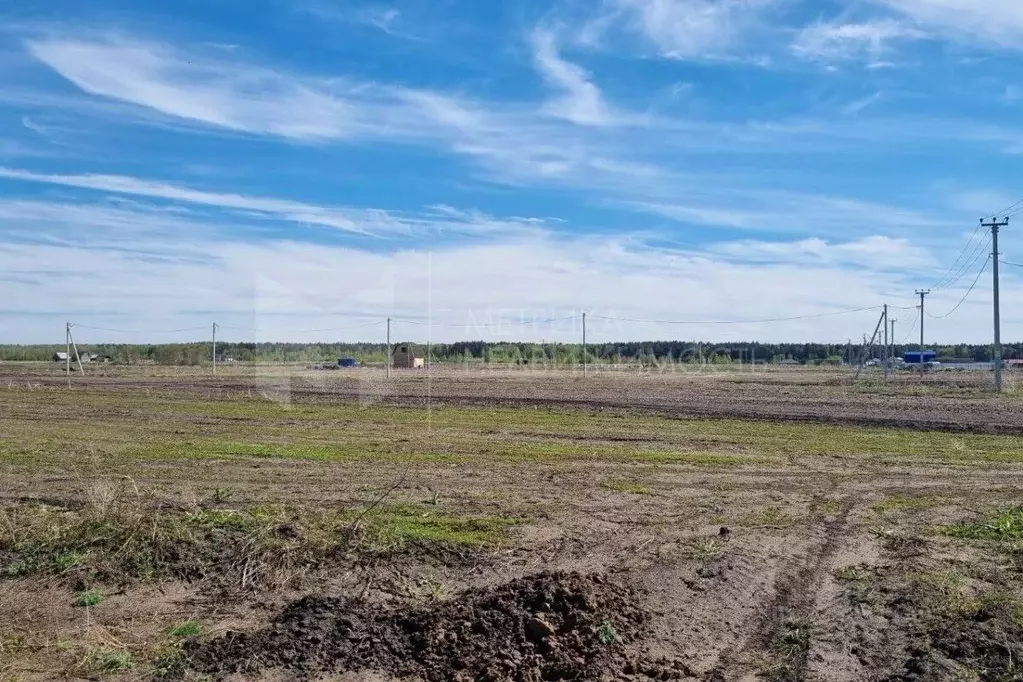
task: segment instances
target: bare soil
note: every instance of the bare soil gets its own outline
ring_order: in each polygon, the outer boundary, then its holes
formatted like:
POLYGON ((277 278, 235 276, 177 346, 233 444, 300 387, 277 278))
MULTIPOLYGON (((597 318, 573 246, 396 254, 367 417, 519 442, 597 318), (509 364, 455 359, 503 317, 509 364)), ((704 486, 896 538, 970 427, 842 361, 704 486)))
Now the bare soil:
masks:
MULTIPOLYGON (((143 420, 143 434, 174 427, 181 415, 140 417, 131 408, 133 395, 189 396, 261 406, 258 418, 193 416, 189 425, 202 434, 271 426, 282 442, 301 438, 304 429, 358 427, 297 423, 288 404, 479 405, 591 415, 653 413, 676 418, 788 423, 810 431, 838 424, 853 437, 865 427, 890 427, 894 444, 907 435, 935 436, 963 446, 958 460, 897 452, 863 456, 822 437, 820 450, 749 463, 618 461, 568 456, 515 461, 490 459, 345 461, 286 459, 266 456, 151 460, 104 454, 104 415, 82 420, 83 432, 60 471, 10 464, 0 479, 0 535, 28 508, 46 505, 66 515, 101 504, 100 482, 149 492, 173 510, 247 510, 270 504, 296 504, 329 516, 367 507, 386 492, 386 503, 407 505, 429 520, 441 514, 525 519, 498 544, 445 551, 413 544, 385 555, 332 554, 318 566, 288 564, 287 580, 244 586, 244 559, 213 575, 180 573, 162 581, 73 584, 74 574, 0 577, 0 680, 106 679, 343 680, 671 680, 938 681, 1023 679, 1023 585, 1018 540, 970 540, 943 532, 960 524, 992 524, 1000 511, 1022 504, 1023 403, 1018 395, 995 396, 982 389, 984 377, 901 377, 892 385, 849 386, 833 373, 590 376, 500 372, 400 374, 387 383, 378 373, 290 373, 224 376, 131 376, 112 368, 108 376, 75 377, 76 401, 91 415, 97 387, 125 392, 119 417, 143 420), (970 431, 995 435, 1002 459, 971 459, 970 431), (74 607, 76 592, 85 587, 102 590, 107 598, 91 608, 74 607), (166 633, 183 620, 202 624, 202 634, 180 642, 166 633), (133 665, 103 667, 103 652, 130 652, 133 665)), ((0 453, 8 432, 34 419, 63 418, 28 402, 0 419, 0 453)), ((0 365, 3 384, 57 387, 62 377, 0 365)), ((644 435, 602 424, 607 431, 579 442, 642 448, 644 435)), ((282 547, 300 542, 310 528, 280 525, 282 547)), ((484 422, 473 437, 529 439, 529 435, 496 433, 484 422)), ((777 448, 743 433, 743 453, 777 448)), ((390 444, 399 454, 416 435, 395 432, 390 444)), ((577 433, 546 434, 574 445, 577 433)), ((674 443, 699 452, 705 443, 674 443)), ((17 560, 15 548, 0 563, 17 560)))
MULTIPOLYGON (((463 370, 448 366, 424 370, 395 370, 391 379, 386 379, 382 370, 364 369, 345 372, 319 372, 286 367, 272 369, 235 367, 215 377, 164 370, 165 376, 140 375, 131 369, 96 367, 72 379, 76 386, 197 392, 208 395, 255 394, 286 401, 319 403, 332 401, 411 405, 557 406, 562 409, 611 410, 694 418, 735 418, 976 433, 1023 434, 1023 402, 1015 393, 1018 380, 1012 373, 1007 379, 1012 393, 1009 398, 993 395, 991 373, 932 372, 922 376, 912 372, 898 372, 886 384, 875 367, 854 383, 854 370, 772 369, 757 367, 711 371, 700 369, 593 371, 584 379, 580 372, 518 369, 463 370)), ((31 375, 43 385, 56 385, 63 381, 58 368, 43 365, 31 375)), ((25 368, 0 363, 0 381, 25 378, 25 368)))

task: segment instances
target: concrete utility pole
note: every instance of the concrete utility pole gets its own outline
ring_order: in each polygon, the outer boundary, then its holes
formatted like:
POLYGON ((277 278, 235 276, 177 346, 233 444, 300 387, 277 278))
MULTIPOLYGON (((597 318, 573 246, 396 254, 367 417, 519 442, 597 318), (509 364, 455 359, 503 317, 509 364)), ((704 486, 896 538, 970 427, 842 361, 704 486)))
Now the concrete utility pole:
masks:
POLYGON ((71 380, 70 369, 71 347, 70 322, 66 322, 66 372, 68 387, 69 389, 71 386, 71 380))
POLYGON ((212 326, 212 372, 214 376, 216 373, 216 339, 217 323, 214 322, 212 326))
POLYGON ((1003 388, 1003 369, 1002 350, 1000 332, 1000 301, 999 278, 999 249, 998 242, 999 228, 1009 225, 1009 217, 1001 221, 995 219, 988 222, 981 220, 981 226, 990 228, 992 233, 993 256, 993 297, 994 319, 994 367, 996 390, 1000 392, 1003 388))
POLYGON ((895 351, 896 342, 895 337, 895 324, 897 320, 893 318, 889 321, 891 326, 890 341, 890 352, 889 357, 894 367, 895 351))
POLYGON ((889 378, 890 373, 889 362, 889 343, 888 310, 888 305, 884 304, 883 316, 884 332, 884 344, 882 354, 882 362, 884 366, 884 375, 886 382, 889 378))
POLYGON ((925 310, 925 297, 931 293, 930 290, 916 290, 915 294, 920 297, 920 356, 919 355, 921 377, 922 377, 925 369, 923 360, 924 346, 924 332, 925 310))
POLYGON ((391 318, 387 317, 386 334, 386 377, 390 379, 391 373, 392 356, 391 345, 391 318))
POLYGON ((586 314, 584 311, 582 314, 582 366, 584 379, 587 375, 586 340, 586 314))

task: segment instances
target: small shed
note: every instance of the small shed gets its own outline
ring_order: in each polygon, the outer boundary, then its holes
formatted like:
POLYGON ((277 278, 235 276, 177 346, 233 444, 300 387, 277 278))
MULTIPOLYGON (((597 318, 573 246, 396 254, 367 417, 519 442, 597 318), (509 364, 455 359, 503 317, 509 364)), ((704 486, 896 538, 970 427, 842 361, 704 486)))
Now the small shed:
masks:
POLYGON ((904 362, 909 365, 917 365, 934 363, 937 358, 937 353, 933 351, 924 350, 926 351, 914 351, 905 353, 903 357, 904 362))
POLYGON ((52 357, 52 360, 55 362, 65 363, 68 358, 68 354, 65 352, 55 352, 52 357))
POLYGON ((414 344, 407 342, 403 342, 395 345, 392 350, 392 357, 391 361, 394 368, 411 369, 421 368, 425 366, 425 360, 414 344))
POLYGON ((338 366, 344 368, 351 368, 358 367, 358 362, 355 358, 349 357, 341 357, 338 361, 338 366))

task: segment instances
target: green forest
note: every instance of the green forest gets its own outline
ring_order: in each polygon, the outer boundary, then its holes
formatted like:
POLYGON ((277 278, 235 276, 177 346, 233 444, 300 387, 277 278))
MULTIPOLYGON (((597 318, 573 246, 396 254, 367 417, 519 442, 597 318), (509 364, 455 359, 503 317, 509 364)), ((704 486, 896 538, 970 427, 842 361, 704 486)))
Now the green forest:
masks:
MULTIPOLYGON (((803 364, 839 364, 858 360, 863 346, 857 344, 779 343, 737 342, 658 341, 591 344, 586 347, 586 360, 595 363, 637 363, 650 365, 675 362, 720 364, 793 361, 803 364)), ((445 344, 419 345, 416 350, 431 363, 573 364, 583 361, 582 344, 551 344, 468 341, 445 344)), ((335 363, 341 357, 352 357, 363 363, 385 363, 386 345, 367 343, 277 343, 217 342, 218 361, 270 363, 335 363)), ((212 364, 213 351, 211 342, 173 344, 99 344, 79 347, 79 352, 110 356, 111 362, 123 364, 203 365, 212 364)), ((929 345, 943 362, 983 362, 992 360, 991 345, 929 345)), ((49 361, 54 354, 66 350, 63 345, 0 345, 0 361, 49 361)), ((1023 358, 1023 343, 1004 345, 1005 359, 1023 358)), ((918 347, 898 345, 895 352, 899 356, 918 347)), ((878 357, 879 349, 874 347, 869 355, 878 357)))

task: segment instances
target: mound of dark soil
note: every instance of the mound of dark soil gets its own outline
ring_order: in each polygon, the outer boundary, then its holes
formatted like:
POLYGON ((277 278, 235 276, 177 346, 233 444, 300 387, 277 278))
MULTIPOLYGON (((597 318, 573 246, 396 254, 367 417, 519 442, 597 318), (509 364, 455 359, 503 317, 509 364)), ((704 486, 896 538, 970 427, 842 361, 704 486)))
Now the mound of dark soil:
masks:
POLYGON ((414 676, 433 682, 454 680, 538 682, 542 680, 597 679, 636 667, 626 659, 624 644, 642 633, 647 616, 637 605, 633 590, 603 577, 561 573, 541 573, 492 588, 471 590, 455 599, 429 607, 386 607, 355 599, 307 597, 289 605, 268 628, 249 634, 231 634, 191 649, 189 667, 206 674, 253 673, 269 668, 288 669, 302 678, 324 672, 375 670, 399 677, 414 676))

